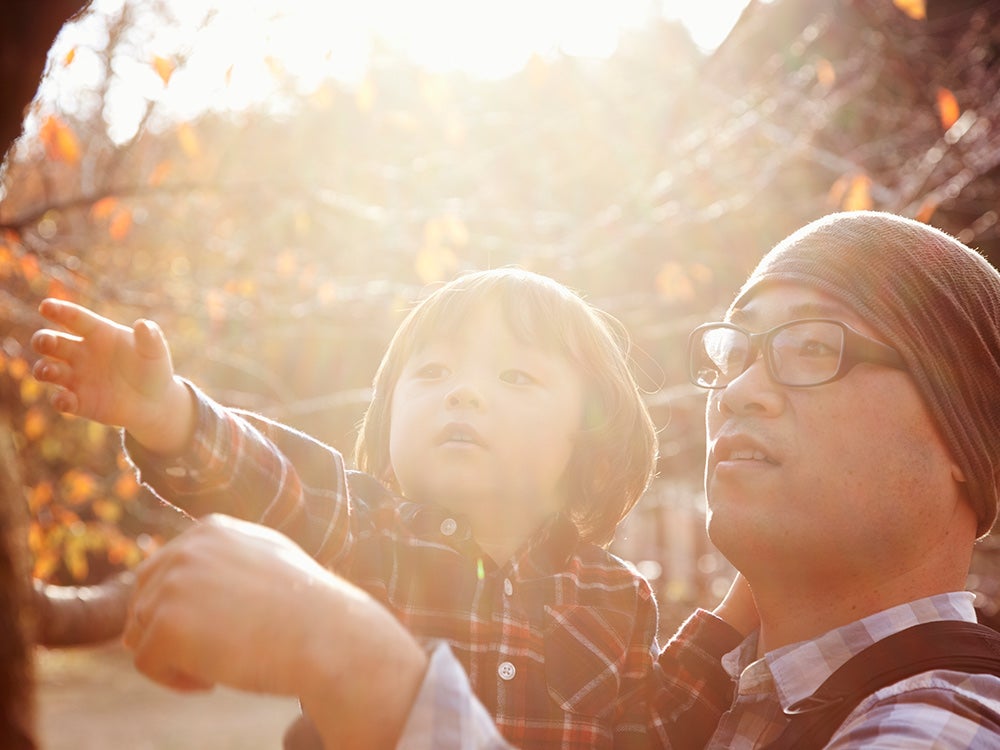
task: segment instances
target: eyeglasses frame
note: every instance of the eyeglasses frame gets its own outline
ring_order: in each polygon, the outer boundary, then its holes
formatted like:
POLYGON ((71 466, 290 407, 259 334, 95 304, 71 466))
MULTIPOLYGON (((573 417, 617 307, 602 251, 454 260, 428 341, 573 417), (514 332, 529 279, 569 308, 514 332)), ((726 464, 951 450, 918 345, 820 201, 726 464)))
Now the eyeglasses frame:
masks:
POLYGON ((766 331, 754 333, 738 325, 726 321, 704 323, 693 330, 688 338, 688 376, 690 381, 698 387, 715 390, 723 389, 748 370, 758 358, 763 357, 768 375, 774 382, 785 387, 806 388, 827 384, 843 378, 856 365, 862 363, 872 363, 906 371, 908 367, 899 352, 889 345, 866 336, 840 320, 828 318, 803 318, 785 322, 766 331), (844 336, 838 369, 832 376, 819 382, 802 385, 784 383, 775 374, 775 366, 771 359, 772 354, 771 343, 774 337, 784 329, 802 323, 833 323, 843 330, 844 336), (738 374, 722 385, 708 385, 698 382, 693 370, 695 342, 700 339, 700 332, 709 329, 728 328, 746 335, 749 341, 746 358, 738 374))

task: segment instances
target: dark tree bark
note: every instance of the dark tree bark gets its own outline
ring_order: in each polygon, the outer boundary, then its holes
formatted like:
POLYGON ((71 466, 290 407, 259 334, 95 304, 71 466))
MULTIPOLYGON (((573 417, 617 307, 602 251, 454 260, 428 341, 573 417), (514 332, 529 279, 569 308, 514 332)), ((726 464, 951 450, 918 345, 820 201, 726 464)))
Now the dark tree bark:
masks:
POLYGON ((0 27, 0 161, 21 132, 25 109, 33 99, 43 73, 48 52, 57 34, 64 24, 88 4, 87 0, 8 0, 3 5, 0 27))
POLYGON ((28 567, 27 532, 27 506, 23 498, 23 487, 16 469, 16 459, 9 426, 4 422, 0 427, 0 746, 17 750, 31 750, 36 747, 34 736, 35 717, 34 676, 32 653, 33 610, 30 605, 30 571, 28 567))
MULTIPOLYGON (((27 543, 27 509, 18 472, 10 425, 0 422, 0 746, 14 750, 34 750, 37 746, 35 723, 35 688, 32 652, 34 624, 27 543)), ((0 164, 22 129, 24 110, 33 98, 43 72, 48 51, 59 29, 87 3, 81 0, 14 0, 5 4, 0 31, 0 164)))

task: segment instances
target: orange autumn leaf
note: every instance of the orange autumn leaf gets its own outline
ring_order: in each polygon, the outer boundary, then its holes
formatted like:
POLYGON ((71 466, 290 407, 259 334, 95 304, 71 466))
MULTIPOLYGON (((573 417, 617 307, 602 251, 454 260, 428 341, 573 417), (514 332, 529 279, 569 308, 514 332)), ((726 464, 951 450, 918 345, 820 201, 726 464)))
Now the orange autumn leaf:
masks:
POLYGON ((833 86, 836 81, 836 73, 832 64, 827 59, 820 59, 816 65, 816 73, 818 82, 825 88, 829 88, 833 86))
POLYGON ((682 266, 675 262, 666 262, 657 274, 654 283, 659 294, 663 299, 671 301, 685 301, 693 299, 695 295, 695 290, 691 278, 682 266))
POLYGON ((110 237, 117 241, 121 241, 128 235, 133 223, 132 213, 129 209, 123 208, 116 211, 109 224, 108 232, 110 237))
POLYGON ((842 206, 843 210, 847 211, 870 210, 873 206, 870 190, 871 186, 871 179, 866 175, 856 175, 851 181, 844 197, 842 206))
POLYGON ((108 218, 111 215, 118 204, 118 199, 113 196, 107 196, 94 203, 91 207, 91 216, 95 219, 99 220, 108 218))
POLYGON ((114 484, 113 489, 114 495, 126 501, 135 499, 139 493, 139 485, 134 475, 130 473, 124 473, 119 475, 114 484))
POLYGON ((148 184, 153 187, 161 185, 172 170, 173 166, 172 162, 169 160, 164 160, 155 166, 148 179, 148 184))
POLYGON ((16 356, 8 360, 7 365, 7 369, 8 373, 12 379, 20 381, 26 376, 30 368, 27 361, 24 357, 16 356))
POLYGON ((29 507, 32 512, 37 512, 38 510, 51 503, 53 499, 53 490, 51 482, 47 481, 43 481, 34 486, 29 493, 29 507))
POLYGON ((72 505, 77 505, 88 501, 95 495, 98 487, 95 477, 86 471, 72 468, 63 475, 61 482, 65 499, 72 505))
POLYGON ((48 425, 48 419, 45 411, 35 405, 25 412, 22 433, 30 441, 36 440, 44 434, 48 425))
POLYGON ((921 205, 915 217, 916 220, 925 223, 929 223, 939 204, 938 200, 931 198, 926 198, 921 205))
POLYGON ((152 63, 153 68, 162 81, 164 86, 168 85, 171 77, 176 67, 174 62, 170 59, 159 56, 154 56, 152 63))
POLYGON ((936 98, 938 111, 942 126, 946 131, 953 126, 960 116, 960 108, 954 95, 949 89, 941 87, 937 91, 936 98))
POLYGON ((80 156, 80 146, 75 134, 71 128, 57 116, 51 114, 41 125, 40 136, 49 158, 71 164, 78 163, 80 156))
POLYGON ((904 13, 911 18, 917 20, 926 20, 926 0, 893 0, 893 4, 904 13))
POLYGON ((20 267, 21 273, 25 280, 29 282, 33 281, 40 275, 41 271, 36 256, 32 254, 26 254, 20 258, 20 267))
POLYGON ((4 278, 13 275, 17 268, 17 264, 12 249, 5 245, 0 244, 0 278, 4 278))
POLYGON ((55 550, 45 549, 36 554, 32 573, 34 577, 44 581, 49 579, 55 571, 59 563, 59 558, 55 550))
POLYGON ((76 52, 76 48, 74 45, 67 53, 64 57, 63 61, 63 65, 67 67, 72 63, 75 58, 76 52))

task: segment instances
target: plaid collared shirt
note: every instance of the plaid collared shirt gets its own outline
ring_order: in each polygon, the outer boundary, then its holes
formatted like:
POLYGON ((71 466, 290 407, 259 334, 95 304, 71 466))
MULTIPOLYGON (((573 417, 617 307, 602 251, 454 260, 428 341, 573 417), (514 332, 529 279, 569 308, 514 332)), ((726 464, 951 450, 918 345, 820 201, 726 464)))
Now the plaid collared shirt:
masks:
MULTIPOLYGON (((724 714, 708 748, 743 750, 762 747, 774 740, 785 726, 784 709, 809 696, 843 663, 876 641, 917 624, 942 620, 976 621, 971 594, 956 591, 903 604, 833 630, 813 640, 792 644, 755 659, 757 646, 755 634, 722 660, 725 667, 738 681, 738 693, 731 709, 724 714)), ((861 702, 838 729, 825 747, 840 750, 851 748, 1000 748, 1000 677, 936 670, 905 679, 877 691, 861 702)))
POLYGON ((730 629, 718 622, 705 626, 706 640, 718 636, 711 646, 679 640, 657 663, 657 611, 649 584, 623 561, 599 547, 581 542, 572 523, 561 515, 552 519, 512 558, 500 566, 480 550, 465 519, 440 506, 404 501, 366 474, 345 471, 340 454, 305 435, 252 414, 223 408, 193 387, 197 405, 196 430, 185 454, 169 460, 149 454, 126 437, 126 448, 142 479, 162 497, 195 517, 215 511, 265 523, 287 534, 315 557, 383 601, 420 640, 446 642, 467 673, 474 691, 508 742, 523 748, 592 748, 701 747, 728 701, 731 682, 720 666, 720 643, 732 648, 730 629))

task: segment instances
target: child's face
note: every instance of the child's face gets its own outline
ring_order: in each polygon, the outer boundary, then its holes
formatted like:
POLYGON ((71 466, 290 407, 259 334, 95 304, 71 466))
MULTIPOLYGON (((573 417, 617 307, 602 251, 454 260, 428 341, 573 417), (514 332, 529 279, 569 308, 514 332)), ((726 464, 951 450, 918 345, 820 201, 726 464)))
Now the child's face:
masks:
POLYGON ((561 355, 548 353, 519 341, 509 329, 498 306, 490 304, 470 315, 459 330, 443 332, 440 339, 415 352, 405 364, 393 392, 390 422, 390 463, 403 495, 410 499, 441 504, 481 522, 516 514, 525 527, 533 527, 566 504, 564 476, 583 420, 584 384, 576 366, 561 355))

